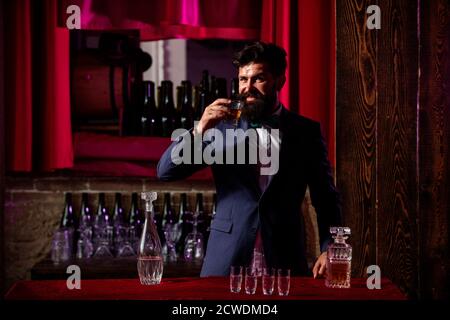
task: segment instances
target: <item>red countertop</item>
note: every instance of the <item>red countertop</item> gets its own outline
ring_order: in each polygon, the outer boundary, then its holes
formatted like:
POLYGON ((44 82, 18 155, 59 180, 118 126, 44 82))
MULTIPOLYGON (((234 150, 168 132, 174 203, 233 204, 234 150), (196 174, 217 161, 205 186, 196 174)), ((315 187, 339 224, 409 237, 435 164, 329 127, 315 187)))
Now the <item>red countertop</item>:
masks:
POLYGON ((65 280, 32 280, 16 282, 10 289, 4 298, 8 300, 275 300, 402 300, 406 300, 406 296, 388 279, 383 278, 381 282, 381 289, 368 290, 365 278, 352 279, 351 288, 347 289, 332 289, 325 287, 323 279, 296 277, 291 278, 291 287, 289 296, 277 296, 276 291, 270 296, 263 295, 260 281, 255 295, 249 295, 242 291, 238 293, 230 293, 228 277, 209 277, 207 278, 164 278, 160 285, 147 286, 141 285, 138 279, 115 279, 81 280, 81 289, 68 290, 65 280))

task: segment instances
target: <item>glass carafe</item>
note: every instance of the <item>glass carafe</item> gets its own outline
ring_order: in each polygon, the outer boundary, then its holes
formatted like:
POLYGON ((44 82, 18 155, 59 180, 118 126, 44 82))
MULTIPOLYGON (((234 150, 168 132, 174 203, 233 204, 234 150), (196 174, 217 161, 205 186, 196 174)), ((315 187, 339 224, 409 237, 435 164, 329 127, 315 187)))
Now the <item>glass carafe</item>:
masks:
POLYGON ((138 271, 141 284, 149 285, 160 284, 163 272, 163 260, 161 243, 154 223, 153 210, 153 201, 157 199, 157 192, 142 192, 141 197, 145 202, 145 220, 139 242, 138 253, 138 271))

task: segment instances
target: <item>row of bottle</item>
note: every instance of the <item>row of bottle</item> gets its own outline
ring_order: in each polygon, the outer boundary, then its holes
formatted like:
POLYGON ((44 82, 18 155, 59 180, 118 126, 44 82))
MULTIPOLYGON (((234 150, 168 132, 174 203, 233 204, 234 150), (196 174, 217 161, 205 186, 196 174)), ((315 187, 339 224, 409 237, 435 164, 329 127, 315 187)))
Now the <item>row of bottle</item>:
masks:
POLYGON ((231 89, 229 94, 227 90, 227 80, 223 78, 210 77, 208 71, 204 70, 202 74, 202 80, 200 84, 193 87, 189 80, 182 81, 180 86, 176 86, 176 106, 174 101, 172 81, 164 80, 157 89, 158 93, 157 98, 155 94, 155 83, 151 81, 143 81, 135 90, 135 101, 124 115, 123 124, 123 135, 146 136, 155 136, 170 137, 173 131, 178 128, 189 129, 193 127, 194 122, 200 119, 205 108, 217 98, 226 98, 235 96, 238 92, 238 79, 234 77, 231 81, 231 89))
MULTIPOLYGON (((100 256, 124 256, 135 255, 145 216, 140 208, 137 193, 132 193, 129 213, 126 217, 122 204, 122 197, 121 193, 116 193, 112 216, 105 204, 105 193, 98 193, 97 213, 93 215, 89 206, 87 193, 82 194, 80 213, 76 216, 73 209, 71 193, 66 193, 64 208, 59 228, 70 228, 74 230, 73 245, 75 249, 71 252, 79 258, 87 258, 93 255, 100 256)), ((181 194, 178 212, 173 209, 170 193, 165 193, 162 213, 155 212, 154 222, 157 228, 158 234, 165 249, 167 244, 166 237, 168 225, 175 225, 180 233, 177 237, 174 249, 166 254, 171 254, 171 260, 177 260, 173 258, 174 250, 177 256, 183 252, 187 236, 195 229, 205 240, 202 250, 206 250, 210 222, 215 213, 216 197, 214 193, 211 214, 205 212, 203 204, 203 194, 197 192, 194 212, 189 209, 186 192, 181 194)))

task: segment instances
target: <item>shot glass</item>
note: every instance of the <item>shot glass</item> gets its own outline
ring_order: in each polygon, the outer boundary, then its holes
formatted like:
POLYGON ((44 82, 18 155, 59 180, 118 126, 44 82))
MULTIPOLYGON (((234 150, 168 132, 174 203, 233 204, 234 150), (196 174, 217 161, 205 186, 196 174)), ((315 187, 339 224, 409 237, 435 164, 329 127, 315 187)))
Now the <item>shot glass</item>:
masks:
POLYGON ((246 267, 245 272, 245 290, 246 294, 255 294, 257 286, 257 277, 256 270, 251 267, 246 267))
POLYGON ((262 284, 263 294, 266 295, 272 295, 273 291, 274 291, 275 275, 275 269, 273 268, 265 268, 263 269, 262 278, 262 284))
POLYGON ((241 290, 243 271, 243 267, 241 266, 231 266, 230 271, 230 291, 234 293, 239 293, 241 290))
POLYGON ((278 269, 277 273, 278 275, 278 294, 281 296, 286 296, 289 294, 290 286, 290 270, 288 269, 278 269))

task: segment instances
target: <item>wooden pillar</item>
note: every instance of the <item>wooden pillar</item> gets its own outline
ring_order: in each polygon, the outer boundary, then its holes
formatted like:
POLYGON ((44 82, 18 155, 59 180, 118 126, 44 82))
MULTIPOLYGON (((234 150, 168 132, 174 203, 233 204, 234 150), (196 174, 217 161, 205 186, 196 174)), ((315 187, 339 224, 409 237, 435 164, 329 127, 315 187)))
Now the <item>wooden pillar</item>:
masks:
POLYGON ((377 56, 376 48, 377 32, 368 30, 365 26, 366 16, 366 9, 373 1, 337 1, 336 12, 337 49, 336 92, 336 156, 337 186, 342 196, 344 225, 351 227, 352 234, 349 240, 353 247, 353 255, 352 270, 353 276, 361 277, 365 272, 366 267, 376 263, 376 113, 377 96, 376 91, 376 78, 377 56))
POLYGON ((423 298, 449 298, 450 282, 449 224, 450 220, 450 155, 449 151, 450 147, 450 2, 445 0, 420 1, 420 69, 419 140, 419 234, 421 239, 419 248, 420 264, 419 282, 423 298))

